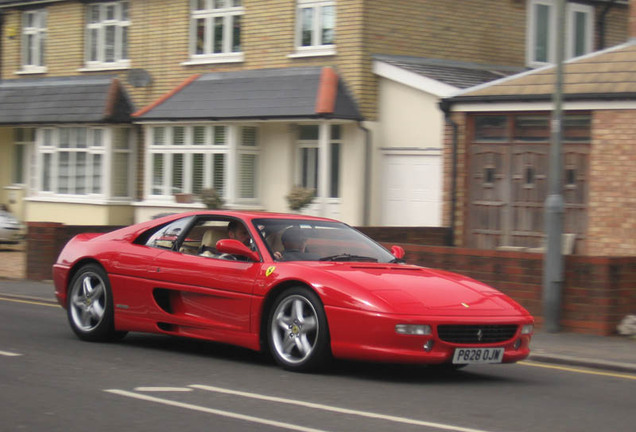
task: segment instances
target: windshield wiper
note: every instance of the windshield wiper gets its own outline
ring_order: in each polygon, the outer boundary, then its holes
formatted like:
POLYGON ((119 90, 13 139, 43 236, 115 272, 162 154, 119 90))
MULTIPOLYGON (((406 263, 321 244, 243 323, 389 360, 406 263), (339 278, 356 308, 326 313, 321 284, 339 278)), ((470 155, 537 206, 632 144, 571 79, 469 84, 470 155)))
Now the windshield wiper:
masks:
POLYGON ((366 256, 355 255, 345 253, 324 257, 319 259, 319 261, 356 261, 375 262, 379 261, 375 258, 366 256))
POLYGON ((395 258, 391 260, 387 263, 405 263, 407 262, 403 259, 399 258, 395 258))

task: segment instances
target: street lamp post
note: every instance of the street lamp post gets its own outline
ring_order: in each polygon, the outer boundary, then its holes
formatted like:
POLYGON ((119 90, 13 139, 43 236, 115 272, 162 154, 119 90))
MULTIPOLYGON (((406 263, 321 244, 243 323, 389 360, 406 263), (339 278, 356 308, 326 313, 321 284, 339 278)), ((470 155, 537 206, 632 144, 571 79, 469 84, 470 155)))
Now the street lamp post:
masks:
POLYGON ((565 47, 565 0, 557 0, 557 26, 556 69, 555 90, 553 96, 554 107, 551 124, 551 138, 549 168, 549 185, 548 194, 545 203, 546 252, 544 258, 543 289, 543 310, 545 330, 552 333, 559 331, 562 305, 563 266, 562 243, 564 204, 562 192, 562 143, 563 121, 562 109, 563 89, 563 62, 565 47))

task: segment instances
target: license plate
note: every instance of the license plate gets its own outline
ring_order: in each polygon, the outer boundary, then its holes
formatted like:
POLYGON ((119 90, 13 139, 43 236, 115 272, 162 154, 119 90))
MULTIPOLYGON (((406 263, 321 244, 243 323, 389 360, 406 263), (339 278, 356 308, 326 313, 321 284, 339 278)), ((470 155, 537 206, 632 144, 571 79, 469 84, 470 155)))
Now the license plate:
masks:
POLYGON ((452 362, 454 364, 468 364, 491 363, 501 363, 504 352, 504 348, 456 348, 454 354, 452 362))

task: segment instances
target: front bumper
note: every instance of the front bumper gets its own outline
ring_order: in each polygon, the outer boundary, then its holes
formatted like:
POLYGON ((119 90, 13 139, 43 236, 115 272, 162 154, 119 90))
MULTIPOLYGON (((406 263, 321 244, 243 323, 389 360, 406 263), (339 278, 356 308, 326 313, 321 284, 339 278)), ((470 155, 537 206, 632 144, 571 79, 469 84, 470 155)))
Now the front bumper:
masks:
POLYGON ((502 363, 512 363, 528 358, 531 334, 521 334, 522 325, 534 323, 531 316, 487 316, 483 317, 449 316, 419 316, 383 314, 330 307, 325 307, 329 325, 333 357, 346 359, 398 363, 442 364, 451 362, 456 348, 504 348, 502 363), (514 324, 518 327, 513 337, 504 341, 495 343, 462 344, 446 342, 439 337, 437 327, 444 324, 487 325, 514 324), (432 326, 432 335, 402 335, 395 332, 395 324, 426 324, 432 326), (424 346, 432 340, 432 348, 428 351, 424 346))

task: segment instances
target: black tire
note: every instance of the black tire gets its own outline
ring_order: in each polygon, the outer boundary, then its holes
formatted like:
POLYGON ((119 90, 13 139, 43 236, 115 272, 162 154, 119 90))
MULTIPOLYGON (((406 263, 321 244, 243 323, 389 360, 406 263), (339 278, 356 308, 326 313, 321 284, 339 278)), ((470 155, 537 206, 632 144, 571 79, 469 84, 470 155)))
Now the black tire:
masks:
POLYGON ((313 371, 324 368, 331 360, 330 341, 327 320, 322 303, 317 295, 307 287, 292 287, 284 291, 277 296, 269 312, 267 323, 267 338, 269 350, 275 361, 284 368, 291 371, 313 371))
POLYGON ((67 300, 67 314, 70 325, 75 334, 82 340, 96 342, 106 342, 120 339, 125 336, 127 332, 117 332, 114 328, 114 311, 111 286, 107 275, 103 268, 96 264, 86 264, 76 273, 69 284, 67 300))

